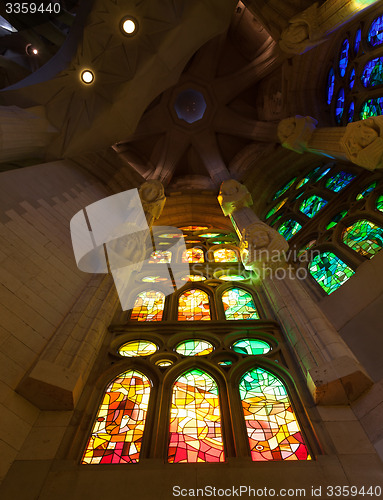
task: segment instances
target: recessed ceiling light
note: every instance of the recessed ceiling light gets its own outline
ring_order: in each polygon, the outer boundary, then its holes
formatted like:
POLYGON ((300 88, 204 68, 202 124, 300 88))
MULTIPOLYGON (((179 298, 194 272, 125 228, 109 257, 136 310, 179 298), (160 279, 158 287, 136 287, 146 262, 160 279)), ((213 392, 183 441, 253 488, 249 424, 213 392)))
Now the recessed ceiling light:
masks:
POLYGON ((35 56, 36 55, 38 54, 38 50, 34 48, 33 50, 32 48, 32 52, 35 56))
POLYGON ((133 18, 129 16, 122 19, 121 24, 121 29, 124 35, 132 36, 136 33, 138 25, 136 20, 133 18))
POLYGON ((88 70, 84 70, 81 74, 81 79, 83 83, 87 84, 91 84, 94 80, 94 74, 92 71, 88 70))

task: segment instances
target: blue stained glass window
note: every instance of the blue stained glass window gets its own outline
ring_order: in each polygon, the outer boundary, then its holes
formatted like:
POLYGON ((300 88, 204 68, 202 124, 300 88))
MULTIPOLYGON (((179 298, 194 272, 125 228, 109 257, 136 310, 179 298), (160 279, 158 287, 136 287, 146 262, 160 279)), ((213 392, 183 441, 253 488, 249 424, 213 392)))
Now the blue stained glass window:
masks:
POLYGON ((369 60, 365 66, 361 78, 362 82, 365 87, 371 87, 383 84, 383 57, 380 57, 369 60))
POLYGON ((341 171, 336 174, 328 179, 325 185, 325 187, 335 192, 339 192, 340 191, 350 183, 356 176, 353 174, 347 172, 341 171))
POLYGON ((343 115, 344 109, 345 93, 343 88, 341 88, 338 93, 337 98, 335 110, 335 114, 336 122, 339 124, 341 121, 343 115))
POLYGON ((352 122, 354 118, 355 106, 353 101, 352 101, 349 106, 348 110, 347 119, 348 123, 352 122))
POLYGON ((324 170, 316 180, 316 182, 318 182, 325 176, 330 172, 331 168, 328 168, 324 170))
POLYGON ((360 45, 361 39, 361 29, 358 29, 355 36, 354 46, 354 50, 355 56, 358 53, 360 45))
POLYGON ((334 69, 331 67, 328 74, 327 87, 327 103, 329 104, 331 103, 334 91, 335 79, 334 69))
POLYGON ((336 226, 338 222, 346 216, 348 212, 347 210, 344 210, 338 213, 334 216, 326 227, 327 230, 331 229, 331 228, 336 226))
POLYGON ((310 218, 314 217, 327 203, 328 202, 324 199, 316 195, 313 195, 308 198, 305 199, 301 204, 299 210, 303 213, 310 218))
POLYGON ((330 294, 340 287, 344 283, 354 274, 354 271, 343 261, 331 252, 324 252, 319 255, 315 256, 309 265, 309 272, 326 293, 330 294))
POLYGON ((288 240, 299 231, 302 227, 302 225, 296 221, 292 219, 288 219, 290 220, 285 221, 279 226, 278 231, 286 240, 288 240))
POLYGON ((349 87, 351 90, 354 86, 355 80, 355 69, 353 68, 350 74, 349 83, 349 87))
POLYGON ((380 98, 375 98, 366 100, 363 104, 360 113, 360 119, 365 119, 369 117, 378 116, 383 114, 383 97, 378 97, 380 98))
POLYGON ((370 45, 375 46, 381 45, 383 42, 383 16, 381 16, 377 18, 372 22, 367 38, 370 45))
POLYGON ((368 195, 375 189, 377 185, 377 181, 374 181, 374 182, 370 184, 362 191, 357 195, 356 199, 359 200, 364 198, 368 195))
POLYGON ((348 63, 349 59, 349 43, 348 39, 345 39, 342 44, 341 49, 339 61, 339 69, 341 77, 344 77, 348 63))

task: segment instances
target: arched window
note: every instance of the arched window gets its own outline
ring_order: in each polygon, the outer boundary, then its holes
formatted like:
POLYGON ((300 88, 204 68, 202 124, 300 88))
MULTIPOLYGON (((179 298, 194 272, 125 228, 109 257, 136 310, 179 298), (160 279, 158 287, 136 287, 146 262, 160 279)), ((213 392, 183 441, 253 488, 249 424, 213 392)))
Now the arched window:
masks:
POLYGON ((341 49, 339 60, 339 68, 340 76, 343 77, 345 75, 349 60, 349 43, 348 39, 345 39, 342 44, 341 49))
POLYGON ((227 248, 219 248, 221 249, 214 250, 213 254, 215 263, 216 262, 222 262, 220 263, 229 262, 238 262, 238 258, 236 253, 234 250, 227 248))
POLYGON ((254 301, 250 293, 240 288, 232 288, 222 293, 222 300, 225 312, 225 316, 227 320, 246 320, 259 319, 259 316, 255 306, 254 301))
POLYGON ((185 373, 178 378, 173 386, 170 418, 169 439, 168 462, 175 463, 218 462, 224 462, 224 452, 218 390, 216 382, 207 374, 199 369, 194 369, 185 373))
POLYGON ((372 46, 377 46, 382 44, 383 42, 383 16, 379 16, 372 22, 368 35, 368 43, 372 46))
POLYGON ((309 265, 309 269, 310 273, 327 294, 330 294, 340 287, 344 283, 354 274, 354 271, 344 262, 332 252, 323 252, 313 258, 309 265))
POLYGON ((144 291, 138 294, 130 317, 131 320, 142 321, 161 321, 162 319, 164 306, 165 296, 162 292, 154 290, 150 290, 148 291, 144 291))
POLYGON ((96 417, 92 432, 82 459, 82 464, 104 464, 127 463, 137 463, 139 459, 151 388, 151 384, 148 378, 140 372, 131 370, 121 374, 108 386, 96 417))
POLYGON ((363 84, 366 88, 375 86, 383 84, 383 57, 378 57, 368 61, 364 68, 361 78, 363 84))
POLYGON ((299 231, 302 227, 302 225, 298 222, 292 219, 289 219, 285 221, 279 226, 278 231, 286 240, 288 240, 299 231))
POLYGON ((254 461, 285 460, 309 460, 310 456, 302 435, 288 395, 285 387, 281 380, 273 374, 261 368, 255 368, 245 373, 241 379, 239 388, 247 431, 252 459, 254 461))
POLYGON ((339 171, 336 175, 329 177, 325 184, 325 187, 335 192, 339 192, 340 191, 344 188, 356 177, 355 175, 348 172, 343 171, 339 171))
POLYGON ((343 230, 342 239, 345 244, 358 253, 369 258, 373 257, 376 253, 380 251, 383 246, 383 229, 375 224, 367 220, 359 220, 343 230))
POLYGON ((327 203, 327 200, 323 199, 323 198, 316 195, 313 195, 309 197, 305 199, 304 199, 300 206, 299 210, 303 213, 310 218, 314 217, 318 211, 319 212, 327 203))
POLYGON ((205 291, 198 289, 189 289, 184 292, 179 298, 178 305, 178 321, 201 320, 211 320, 209 299, 208 295, 205 291))
POLYGON ((297 178, 298 177, 294 177, 280 189, 276 192, 273 198, 274 201, 276 199, 287 191, 288 191, 291 186, 293 185, 297 178))
POLYGON ((182 262, 187 263, 203 263, 204 261, 204 253, 202 249, 198 248, 192 248, 185 250, 182 255, 182 262))
POLYGON ((149 261, 149 263, 170 263, 171 261, 172 253, 169 251, 153 251, 151 255, 149 261))

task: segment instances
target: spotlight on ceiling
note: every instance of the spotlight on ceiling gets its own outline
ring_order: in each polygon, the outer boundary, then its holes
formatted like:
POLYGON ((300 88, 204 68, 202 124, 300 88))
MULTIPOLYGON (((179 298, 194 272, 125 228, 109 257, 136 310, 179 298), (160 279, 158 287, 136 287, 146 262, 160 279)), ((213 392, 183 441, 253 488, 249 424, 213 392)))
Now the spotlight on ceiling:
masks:
POLYGON ((33 47, 30 43, 26 45, 25 50, 27 54, 27 55, 31 56, 36 55, 38 55, 39 52, 37 48, 33 47))
POLYGON ((123 34, 127 36, 132 36, 136 34, 138 28, 138 24, 136 20, 132 17, 131 16, 127 16, 122 19, 120 24, 120 28, 121 28, 123 34))
POLYGON ((86 84, 90 84, 93 83, 95 77, 93 72, 89 70, 84 70, 83 72, 82 70, 80 77, 81 77, 81 81, 86 84))

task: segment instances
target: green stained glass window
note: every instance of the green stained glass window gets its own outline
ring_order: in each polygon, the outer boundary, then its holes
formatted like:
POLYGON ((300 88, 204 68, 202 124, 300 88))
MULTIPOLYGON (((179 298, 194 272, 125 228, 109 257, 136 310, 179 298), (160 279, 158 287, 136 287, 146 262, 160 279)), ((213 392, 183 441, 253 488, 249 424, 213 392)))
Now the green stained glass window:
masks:
POLYGON ((225 366, 231 366, 233 363, 233 361, 229 360, 220 360, 222 361, 218 361, 218 365, 225 366))
POLYGON ((225 236, 219 233, 203 233, 205 234, 201 234, 197 235, 200 237, 207 238, 214 238, 223 236, 225 236))
POLYGON ((272 373, 261 368, 254 368, 244 374, 240 382, 239 389, 248 436, 252 460, 257 461, 290 460, 307 460, 311 459, 288 395, 283 382, 272 373))
POLYGON ((366 257, 370 258, 380 251, 383 246, 383 229, 370 221, 366 220, 359 220, 343 230, 342 238, 343 242, 358 253, 366 257))
POLYGON ((383 195, 380 195, 377 199, 376 203, 376 207, 379 211, 383 212, 383 195))
POLYGON ((313 248, 317 241, 316 239, 313 239, 302 247, 300 249, 297 254, 297 257, 299 257, 307 252, 313 248))
POLYGON ((326 182, 325 187, 335 192, 339 192, 340 191, 344 188, 356 177, 355 175, 348 172, 340 171, 342 172, 339 172, 335 175, 329 178, 326 182))
POLYGON ((286 192, 293 184, 297 178, 298 177, 295 177, 292 179, 280 189, 276 192, 273 198, 273 200, 277 199, 280 196, 286 192))
POLYGON ((304 199, 299 208, 299 210, 307 216, 311 218, 315 216, 327 203, 328 202, 324 199, 316 195, 313 195, 308 198, 304 199))
POLYGON ((359 200, 364 198, 370 194, 376 187, 377 185, 377 181, 374 181, 374 182, 370 184, 356 196, 356 199, 359 200))
POLYGON ((170 251, 155 251, 154 253, 153 251, 149 260, 149 263, 170 263, 172 254, 170 251))
POLYGON ((184 251, 182 255, 182 262, 187 263, 203 263, 204 261, 204 253, 202 249, 198 248, 192 248, 184 251))
POLYGON ((130 319, 138 321, 161 321, 162 319, 165 297, 164 293, 154 290, 150 290, 148 291, 144 291, 138 294, 131 315, 130 319))
POLYGON ((260 319, 252 297, 250 293, 240 288, 232 288, 222 293, 222 300, 225 312, 225 316, 227 320, 245 320, 260 319))
POLYGON ((120 355, 127 357, 132 357, 147 356, 153 354, 157 349, 157 345, 152 342, 144 340, 136 340, 125 343, 121 346, 118 351, 120 355))
POLYGON ((327 168, 314 180, 317 182, 318 182, 330 172, 331 168, 329 168, 331 167, 327 168))
POLYGON ((237 254, 234 250, 226 248, 219 248, 221 249, 214 250, 213 254, 214 256, 214 261, 217 262, 238 262, 238 258, 237 254))
POLYGON ((101 404, 82 460, 82 464, 101 464, 138 463, 148 407, 151 388, 151 384, 148 378, 138 371, 128 371, 121 374, 107 387, 105 395, 101 404))
POLYGON ((244 276, 235 274, 229 275, 224 274, 219 276, 219 279, 225 281, 242 281, 246 279, 244 276))
POLYGON ((279 226, 278 231, 286 240, 288 240, 299 231, 302 227, 302 225, 296 221, 292 219, 288 219, 290 220, 285 221, 279 226))
POLYGON ((273 221, 272 221, 268 223, 271 226, 273 226, 281 219, 282 215, 277 216, 273 221))
POLYGON ((208 294, 202 290, 198 289, 191 289, 186 291, 179 297, 178 310, 178 321, 203 320, 211 320, 210 312, 210 308, 208 294))
POLYGON ((337 225, 338 222, 346 216, 348 212, 347 210, 344 210, 338 213, 334 216, 326 227, 327 231, 328 230, 337 225))
POLYGON ((371 87, 383 84, 383 57, 378 57, 368 61, 365 66, 361 78, 362 82, 365 87, 371 87))
POLYGON ((309 265, 309 269, 310 273, 327 294, 331 294, 349 279, 355 272, 344 262, 332 252, 323 252, 319 255, 315 256, 309 265))
POLYGON ((175 350, 178 353, 185 356, 203 356, 211 353, 215 349, 211 343, 204 340, 196 339, 189 339, 178 344, 175 350))
POLYGON ((282 208, 284 204, 285 204, 288 199, 289 198, 284 198, 284 199, 278 202, 266 215, 266 219, 268 219, 270 217, 282 208))
POLYGON ((266 342, 261 340, 255 339, 242 339, 233 343, 232 347, 234 351, 242 354, 251 355, 260 355, 268 353, 271 349, 271 346, 266 342))
POLYGON ((218 390, 216 382, 207 374, 199 369, 194 369, 181 375, 173 385, 170 419, 168 461, 174 463, 224 462, 224 451, 218 390))
POLYGON ((301 188, 301 187, 307 183, 316 176, 316 175, 322 167, 320 165, 312 170, 302 179, 297 183, 296 188, 297 189, 301 188))
POLYGON ((379 98, 374 98, 366 100, 362 105, 362 107, 360 113, 360 119, 362 120, 366 119, 370 117, 379 116, 383 114, 383 97, 377 97, 379 98))

